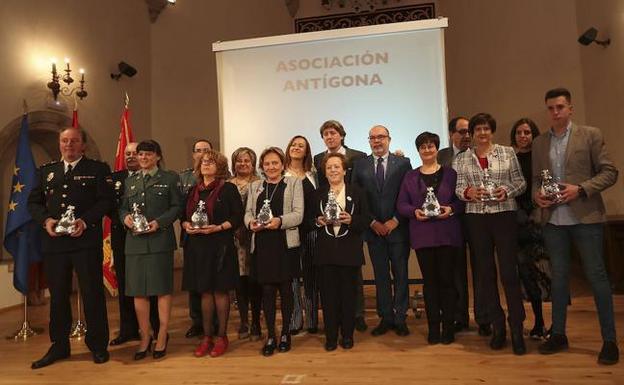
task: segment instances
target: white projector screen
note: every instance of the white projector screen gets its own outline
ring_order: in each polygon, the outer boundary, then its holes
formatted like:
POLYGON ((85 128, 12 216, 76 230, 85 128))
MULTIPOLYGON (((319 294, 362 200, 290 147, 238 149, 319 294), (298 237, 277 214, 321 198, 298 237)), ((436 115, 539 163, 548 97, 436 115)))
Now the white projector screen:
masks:
POLYGON ((221 151, 228 157, 237 147, 247 146, 259 153, 268 146, 277 146, 284 149, 292 136, 299 134, 308 137, 314 154, 326 150, 318 129, 324 121, 331 119, 341 121, 347 133, 345 145, 369 153, 368 131, 373 125, 380 124, 389 128, 392 139, 391 150, 402 149, 415 167, 421 163, 414 144, 417 135, 425 130, 440 134, 441 148, 448 146, 446 91, 443 28, 448 25, 447 19, 427 20, 226 42, 213 43, 213 49, 216 53, 219 90, 221 151))

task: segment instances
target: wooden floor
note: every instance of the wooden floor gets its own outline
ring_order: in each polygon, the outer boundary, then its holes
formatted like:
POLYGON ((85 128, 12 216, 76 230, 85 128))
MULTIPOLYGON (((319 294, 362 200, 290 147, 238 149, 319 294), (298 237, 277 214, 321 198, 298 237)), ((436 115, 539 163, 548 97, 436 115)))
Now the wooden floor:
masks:
MULTIPOLYGON (((232 342, 227 354, 218 358, 195 358, 192 354, 197 341, 183 338, 188 325, 185 293, 175 294, 170 343, 167 358, 156 363, 150 358, 138 363, 131 359, 138 343, 134 342, 111 350, 111 360, 103 365, 94 365, 83 341, 72 341, 72 358, 36 371, 30 370, 30 362, 41 357, 48 348, 49 341, 46 333, 23 342, 0 340, 0 384, 284 384, 526 384, 531 383, 554 384, 624 384, 624 365, 600 366, 595 362, 602 343, 592 297, 585 294, 574 298, 568 316, 570 351, 552 356, 544 356, 537 353, 538 342, 527 340, 528 354, 521 357, 513 356, 510 346, 501 352, 490 351, 486 339, 478 336, 475 330, 458 334, 456 343, 448 346, 427 346, 426 341, 426 322, 410 313, 408 321, 411 335, 401 338, 391 332, 381 337, 371 337, 370 330, 377 322, 374 310, 374 292, 372 287, 366 287, 369 331, 365 333, 356 333, 354 350, 348 351, 339 350, 329 353, 324 351, 322 334, 293 336, 293 350, 267 358, 258 354, 263 342, 236 341, 237 311, 232 312, 229 335, 232 342)), ((0 334, 10 335, 21 324, 22 314, 19 308, 0 313, 0 334)), ((31 307, 32 326, 46 327, 48 306, 31 307)), ((615 296, 616 322, 621 333, 624 325, 624 295, 615 296)), ((118 323, 116 300, 110 299, 108 303, 111 334, 115 335, 118 323)), ((527 327, 532 324, 531 312, 527 305, 527 327)), ((545 304, 546 319, 550 320, 550 304, 545 304)))

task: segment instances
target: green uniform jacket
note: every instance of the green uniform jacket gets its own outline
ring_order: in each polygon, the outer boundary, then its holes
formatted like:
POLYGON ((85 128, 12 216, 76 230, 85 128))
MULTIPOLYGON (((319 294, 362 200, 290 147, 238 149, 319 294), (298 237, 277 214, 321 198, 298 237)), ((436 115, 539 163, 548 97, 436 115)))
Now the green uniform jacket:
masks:
POLYGON ((126 238, 125 254, 147 254, 173 251, 177 248, 173 224, 179 216, 182 205, 182 199, 180 189, 180 181, 178 175, 174 172, 159 169, 154 176, 145 181, 141 173, 128 178, 125 183, 125 192, 119 214, 122 222, 127 215, 132 213, 133 204, 137 203, 141 212, 149 221, 156 220, 160 226, 155 233, 134 235, 130 229, 126 238))

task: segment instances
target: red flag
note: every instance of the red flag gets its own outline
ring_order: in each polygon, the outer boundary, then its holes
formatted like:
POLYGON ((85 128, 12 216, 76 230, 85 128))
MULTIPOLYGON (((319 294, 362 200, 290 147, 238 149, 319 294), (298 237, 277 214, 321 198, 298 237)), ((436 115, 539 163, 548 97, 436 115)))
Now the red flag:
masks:
POLYGON ((72 118, 72 127, 75 128, 79 128, 78 119, 78 112, 76 106, 73 111, 72 118))
MULTIPOLYGON (((118 284, 114 270, 114 257, 111 245, 111 219, 105 216, 104 223, 104 228, 103 232, 104 242, 103 250, 104 254, 103 266, 104 284, 112 295, 116 296, 118 292, 118 284)), ((129 119, 130 115, 127 103, 127 101, 121 117, 121 127, 116 152, 114 171, 120 171, 126 169, 124 153, 127 144, 134 141, 129 119)))

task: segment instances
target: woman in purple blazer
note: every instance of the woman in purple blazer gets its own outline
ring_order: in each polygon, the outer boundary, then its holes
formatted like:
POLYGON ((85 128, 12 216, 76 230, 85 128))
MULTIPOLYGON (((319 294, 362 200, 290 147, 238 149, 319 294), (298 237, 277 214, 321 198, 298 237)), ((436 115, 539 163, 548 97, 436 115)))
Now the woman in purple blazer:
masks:
POLYGON ((439 146, 439 135, 425 131, 416 138, 416 147, 422 161, 422 166, 406 174, 402 183, 397 202, 397 207, 400 214, 409 219, 410 244, 416 252, 424 282, 424 297, 429 329, 428 336, 428 344, 451 344, 454 340, 454 317, 457 294, 453 281, 456 255, 463 242, 461 226, 456 215, 464 213, 465 204, 455 195, 457 175, 453 168, 441 166, 436 160, 439 146), (439 216, 427 216, 423 206, 430 186, 439 204, 439 216), (442 334, 439 333, 442 322, 442 334))

